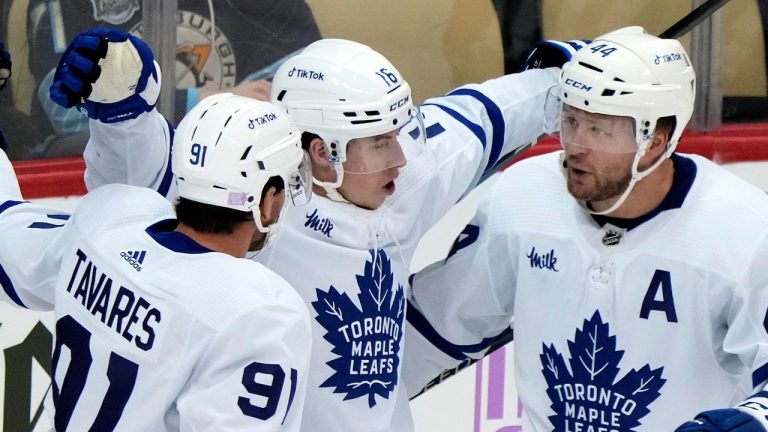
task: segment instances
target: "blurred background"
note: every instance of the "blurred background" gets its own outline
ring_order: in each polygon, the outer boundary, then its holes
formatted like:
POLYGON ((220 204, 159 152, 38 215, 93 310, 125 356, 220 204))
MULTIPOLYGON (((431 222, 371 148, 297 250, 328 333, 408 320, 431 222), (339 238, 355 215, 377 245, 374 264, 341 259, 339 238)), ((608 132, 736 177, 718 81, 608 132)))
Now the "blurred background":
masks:
MULTIPOLYGON (((87 121, 78 111, 61 109, 48 101, 48 89, 58 58, 75 35, 93 26, 122 27, 149 40, 164 71, 164 94, 159 105, 163 113, 176 121, 201 98, 215 91, 227 90, 257 96, 267 94, 258 78, 268 77, 274 63, 321 37, 341 37, 365 43, 387 56, 412 85, 416 103, 464 84, 518 71, 532 45, 541 39, 590 39, 621 26, 642 25, 651 33, 659 34, 703 1, 671 0, 662 3, 648 0, 620 1, 578 0, 564 2, 549 0, 392 0, 385 2, 366 0, 282 0, 278 2, 261 0, 0 0, 0 38, 13 55, 13 73, 8 90, 0 94, 0 119, 10 146, 9 155, 15 160, 80 156, 87 137, 87 121)), ((768 120, 765 42, 768 0, 732 0, 713 17, 682 38, 696 66, 700 84, 697 111, 691 128, 702 131, 717 130, 723 122, 756 122, 768 120)))

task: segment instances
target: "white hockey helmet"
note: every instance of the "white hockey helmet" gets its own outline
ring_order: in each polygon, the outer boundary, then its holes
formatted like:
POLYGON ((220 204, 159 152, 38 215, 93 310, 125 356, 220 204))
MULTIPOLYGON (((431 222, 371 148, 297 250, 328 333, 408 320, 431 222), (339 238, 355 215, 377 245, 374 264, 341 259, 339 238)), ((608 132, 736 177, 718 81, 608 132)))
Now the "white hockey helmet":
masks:
POLYGON ((569 62, 563 66, 560 77, 560 95, 562 102, 582 110, 605 115, 631 117, 634 121, 635 133, 638 149, 643 152, 651 140, 658 118, 673 116, 676 121, 675 129, 670 137, 666 157, 671 155, 692 114, 695 94, 695 74, 689 58, 681 44, 676 39, 663 39, 647 34, 642 27, 634 26, 613 31, 597 38, 590 44, 575 53, 569 62))
POLYGON ((629 134, 634 133, 635 146, 631 146, 630 151, 635 152, 630 183, 622 195, 610 208, 597 214, 607 214, 613 212, 625 201, 635 184, 654 170, 666 159, 671 156, 692 114, 695 95, 695 72, 688 56, 681 44, 676 39, 663 39, 647 34, 642 27, 634 26, 613 31, 597 38, 590 44, 575 53, 571 59, 562 68, 559 83, 559 98, 565 104, 590 113, 631 118, 633 124, 629 134), (637 166, 653 139, 657 121, 664 117, 674 117, 676 121, 674 130, 670 136, 665 153, 648 168, 641 172, 637 166))
POLYGON ((341 184, 341 164, 347 162, 342 170, 353 173, 367 173, 380 171, 392 167, 394 158, 402 161, 401 148, 392 149, 398 154, 376 154, 367 160, 352 161, 347 158, 347 145, 350 140, 375 136, 398 130, 415 118, 422 132, 412 133, 423 139, 423 128, 418 110, 413 104, 410 87, 395 67, 383 56, 366 45, 351 41, 338 39, 324 39, 312 43, 300 53, 284 62, 275 74, 271 89, 271 100, 284 108, 302 131, 318 135, 325 143, 331 164, 337 169, 337 182, 330 186, 337 187, 341 184))
POLYGON ((263 188, 271 177, 278 176, 283 179, 287 196, 294 205, 304 205, 311 198, 311 167, 306 153, 301 149, 300 132, 283 110, 273 104, 245 97, 225 93, 211 96, 200 102, 184 117, 176 131, 174 142, 172 167, 177 180, 179 196, 197 202, 242 211, 251 211, 257 225, 262 232, 268 232, 269 228, 261 225, 259 207, 263 188))

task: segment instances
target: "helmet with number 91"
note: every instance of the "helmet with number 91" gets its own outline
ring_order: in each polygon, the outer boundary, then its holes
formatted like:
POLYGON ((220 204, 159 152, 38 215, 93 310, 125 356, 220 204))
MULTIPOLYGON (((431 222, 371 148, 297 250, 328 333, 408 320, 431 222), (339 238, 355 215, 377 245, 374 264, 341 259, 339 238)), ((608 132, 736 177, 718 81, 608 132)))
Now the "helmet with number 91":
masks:
POLYGON ((284 62, 275 74, 271 90, 271 100, 284 108, 302 131, 317 135, 324 141, 329 161, 337 173, 336 181, 325 185, 335 188, 341 184, 343 172, 363 174, 381 171, 402 164, 403 159, 402 150, 399 145, 393 146, 390 152, 349 152, 348 145, 351 140, 376 136, 398 130, 408 124, 420 130, 407 133, 412 137, 424 138, 423 127, 417 107, 413 106, 411 88, 398 71, 386 58, 366 45, 346 40, 334 39, 323 39, 311 44, 300 53, 284 62))
POLYGON ((269 233, 269 227, 262 226, 259 207, 263 188, 271 177, 278 176, 283 179, 287 196, 294 205, 304 205, 311 197, 311 168, 305 152, 301 149, 300 132, 282 109, 270 103, 226 93, 205 98, 183 118, 175 134, 172 166, 177 182, 180 197, 205 204, 253 213, 255 222, 260 231, 269 233))

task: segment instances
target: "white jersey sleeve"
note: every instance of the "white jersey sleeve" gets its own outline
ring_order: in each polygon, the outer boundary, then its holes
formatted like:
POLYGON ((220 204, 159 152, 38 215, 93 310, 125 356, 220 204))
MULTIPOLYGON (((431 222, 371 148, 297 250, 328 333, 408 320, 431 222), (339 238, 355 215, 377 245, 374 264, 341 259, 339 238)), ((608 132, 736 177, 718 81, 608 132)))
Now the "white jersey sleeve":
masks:
POLYGON ((3 240, 3 245, 0 249, 0 300, 18 307, 36 310, 52 310, 55 284, 62 257, 60 242, 70 215, 63 211, 19 200, 17 196, 1 195, 0 200, 0 236, 3 240))
POLYGON ((546 120, 545 107, 549 90, 557 84, 557 68, 531 70, 521 73, 508 75, 478 84, 470 84, 456 89, 443 96, 429 99, 421 106, 426 134, 426 148, 424 152, 413 151, 411 142, 401 134, 400 140, 403 145, 408 162, 401 174, 398 184, 402 198, 392 200, 392 205, 398 205, 396 213, 403 213, 402 207, 413 207, 414 200, 409 192, 418 191, 429 203, 420 207, 418 212, 424 228, 430 227, 451 207, 483 179, 493 171, 495 166, 508 155, 522 152, 537 141, 542 135, 552 132, 550 122, 546 120))
MULTIPOLYGON (((311 333, 305 308, 299 303, 288 301, 282 295, 277 297, 245 311, 218 332, 207 348, 190 380, 190 387, 178 400, 181 431, 249 430, 262 432, 273 431, 299 431, 307 384, 306 380, 311 342, 311 333)), ((295 297, 290 285, 281 280, 280 289, 295 297)))
POLYGON ((177 197, 171 167, 171 151, 174 129, 157 110, 153 110, 132 119, 115 123, 105 123, 95 120, 89 120, 90 137, 84 153, 84 158, 86 163, 85 182, 89 191, 105 184, 118 183, 151 188, 172 201, 177 197))
POLYGON ((445 370, 453 368, 468 358, 481 358, 493 341, 510 327, 514 308, 516 263, 509 260, 511 250, 507 237, 501 234, 492 224, 493 202, 486 199, 479 207, 475 216, 459 235, 447 258, 431 265, 414 275, 409 295, 406 334, 407 340, 403 372, 410 396, 419 392, 427 383, 445 370))

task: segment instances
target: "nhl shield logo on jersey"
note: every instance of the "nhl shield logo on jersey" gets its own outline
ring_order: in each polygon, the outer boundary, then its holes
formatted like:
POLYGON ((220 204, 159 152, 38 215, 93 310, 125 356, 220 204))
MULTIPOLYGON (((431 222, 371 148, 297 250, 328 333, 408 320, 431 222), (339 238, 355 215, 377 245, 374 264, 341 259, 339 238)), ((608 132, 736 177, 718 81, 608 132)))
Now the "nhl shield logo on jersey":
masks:
POLYGON ((375 394, 387 399, 398 382, 399 353, 401 344, 405 302, 403 285, 394 288, 394 278, 391 268, 391 261, 383 250, 370 250, 371 260, 366 262, 363 274, 356 276, 359 291, 358 298, 361 308, 357 307, 347 293, 341 293, 333 286, 326 292, 317 288, 317 301, 311 302, 317 314, 315 318, 327 331, 323 338, 335 346, 332 351, 338 357, 326 363, 335 371, 321 386, 333 388, 335 393, 346 393, 344 400, 367 396, 369 408, 376 404, 375 394))
POLYGON ((618 380, 619 364, 624 352, 616 349, 616 337, 609 334, 609 324, 603 322, 597 310, 590 320, 585 320, 582 329, 577 329, 573 341, 567 341, 570 355, 568 368, 562 355, 552 345, 543 347, 543 352, 540 356, 543 367, 542 371, 548 384, 547 393, 552 403, 551 408, 557 413, 549 418, 556 431, 567 432, 630 431, 641 424, 641 419, 650 412, 649 406, 660 394, 660 390, 666 381, 662 377, 663 367, 653 369, 648 365, 630 371, 618 380))

